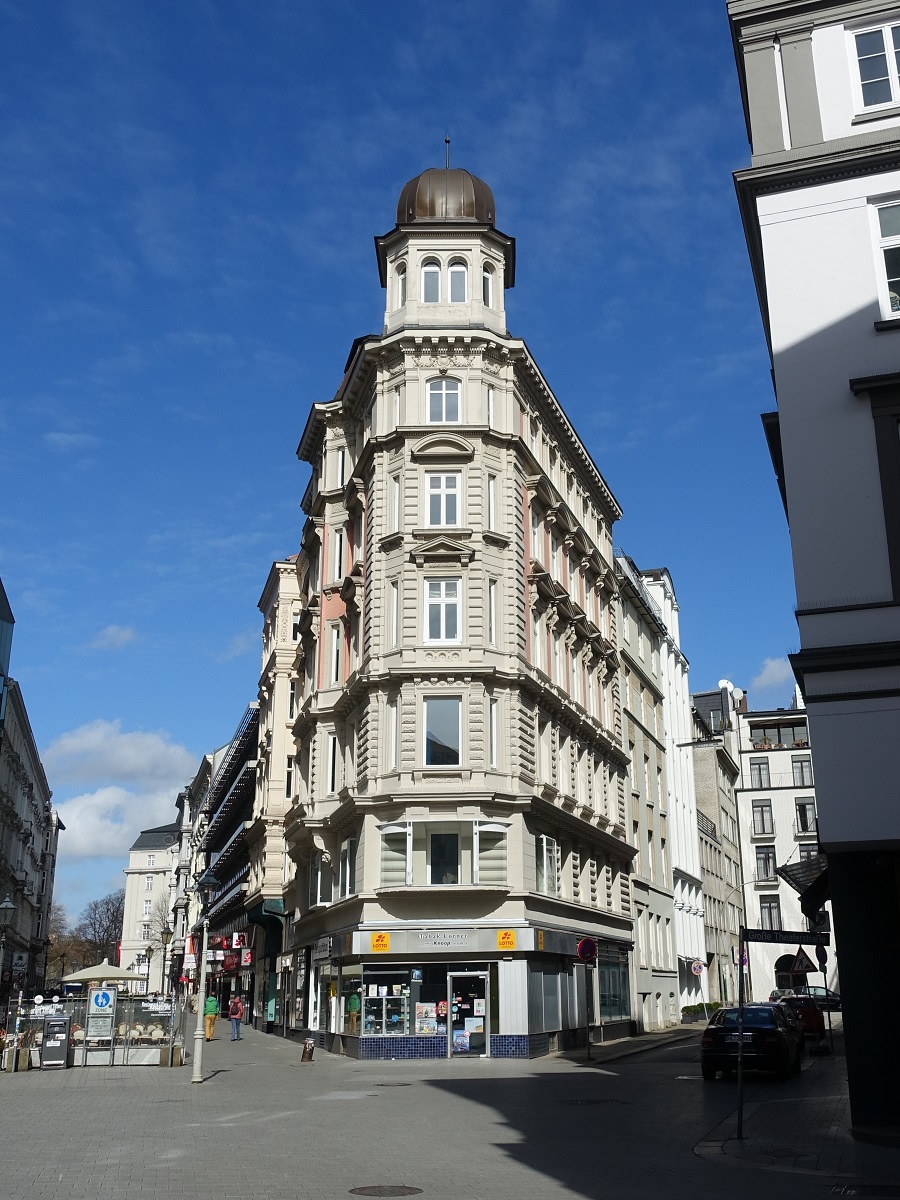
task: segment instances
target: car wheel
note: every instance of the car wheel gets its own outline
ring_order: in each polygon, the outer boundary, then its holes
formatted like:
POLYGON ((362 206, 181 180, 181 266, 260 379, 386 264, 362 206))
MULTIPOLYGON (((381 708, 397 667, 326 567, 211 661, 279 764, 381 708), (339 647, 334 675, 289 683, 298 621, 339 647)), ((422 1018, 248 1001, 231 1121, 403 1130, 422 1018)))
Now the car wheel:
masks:
POLYGON ((701 1063, 701 1074, 704 1081, 715 1081, 717 1073, 716 1069, 707 1064, 701 1063))

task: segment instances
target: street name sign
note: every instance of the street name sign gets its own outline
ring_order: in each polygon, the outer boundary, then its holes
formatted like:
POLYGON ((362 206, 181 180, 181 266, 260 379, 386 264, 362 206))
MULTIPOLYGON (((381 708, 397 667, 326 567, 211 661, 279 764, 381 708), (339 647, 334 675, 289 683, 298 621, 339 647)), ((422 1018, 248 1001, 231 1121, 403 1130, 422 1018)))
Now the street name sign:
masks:
POLYGON ((795 943, 799 945, 822 946, 830 946, 830 934, 826 932, 816 932, 781 930, 755 929, 744 929, 741 936, 745 942, 757 942, 775 944, 788 944, 795 943))

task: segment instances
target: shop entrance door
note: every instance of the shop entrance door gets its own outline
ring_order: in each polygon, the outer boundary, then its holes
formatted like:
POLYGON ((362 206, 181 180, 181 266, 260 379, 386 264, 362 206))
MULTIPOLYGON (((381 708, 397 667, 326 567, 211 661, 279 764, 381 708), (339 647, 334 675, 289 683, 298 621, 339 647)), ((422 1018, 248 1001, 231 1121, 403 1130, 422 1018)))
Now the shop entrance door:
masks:
POLYGON ((448 975, 448 1057, 487 1057, 490 1053, 489 1005, 489 985, 487 973, 458 973, 448 975))

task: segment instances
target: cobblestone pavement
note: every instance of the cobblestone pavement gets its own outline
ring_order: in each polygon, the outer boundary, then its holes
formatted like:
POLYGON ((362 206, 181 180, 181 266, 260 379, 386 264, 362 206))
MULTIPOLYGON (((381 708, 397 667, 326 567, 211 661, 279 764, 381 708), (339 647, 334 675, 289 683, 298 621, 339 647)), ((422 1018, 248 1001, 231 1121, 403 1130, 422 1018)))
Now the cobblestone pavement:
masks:
MULTIPOLYGON (((230 1043, 226 1021, 219 1023, 216 1040, 204 1047, 205 1083, 192 1086, 189 1068, 94 1068, 0 1076, 0 1124, 5 1152, 0 1160, 0 1200, 114 1200, 146 1196, 223 1200, 253 1197, 341 1198, 359 1186, 402 1184, 420 1189, 425 1200, 549 1200, 624 1194, 636 1200, 692 1200, 726 1189, 730 1200, 804 1200, 830 1194, 832 1162, 822 1171, 799 1164, 763 1154, 766 1146, 796 1150, 792 1121, 816 1136, 822 1121, 835 1130, 838 1060, 817 1060, 790 1083, 753 1082, 748 1088, 747 1131, 756 1141, 742 1157, 728 1149, 735 1101, 733 1085, 703 1085, 697 1055, 697 1030, 595 1049, 590 1064, 580 1055, 524 1062, 495 1060, 361 1063, 316 1051, 313 1063, 300 1063, 300 1046, 248 1030, 241 1043, 230 1043)), ((853 1160, 861 1178, 896 1180, 900 1172, 870 1174, 871 1157, 853 1160)), ((860 1152, 894 1153, 877 1147, 857 1147, 860 1152)))

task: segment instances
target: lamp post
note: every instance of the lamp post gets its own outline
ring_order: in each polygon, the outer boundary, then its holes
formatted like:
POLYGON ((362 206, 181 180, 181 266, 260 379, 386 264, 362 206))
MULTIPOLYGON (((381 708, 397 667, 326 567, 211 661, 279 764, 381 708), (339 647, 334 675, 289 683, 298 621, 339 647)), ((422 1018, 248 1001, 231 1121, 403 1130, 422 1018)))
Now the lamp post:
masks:
POLYGON ((148 945, 148 946, 145 952, 145 956, 147 963, 147 994, 149 995, 151 991, 150 985, 151 961, 154 951, 153 947, 148 945))
POLYGON ((167 992, 166 963, 166 957, 168 948, 173 936, 173 931, 167 924, 160 933, 160 937, 162 944, 163 957, 162 966, 162 996, 165 997, 167 992))
POLYGON ((202 1067, 202 1057, 204 1038, 204 1011, 206 998, 207 960, 209 933, 208 898, 210 889, 218 885, 218 880, 208 869, 197 882, 197 890, 203 905, 203 934, 199 982, 197 997, 197 1017, 194 1035, 194 1062, 191 1082, 199 1084, 203 1082, 202 1067))

